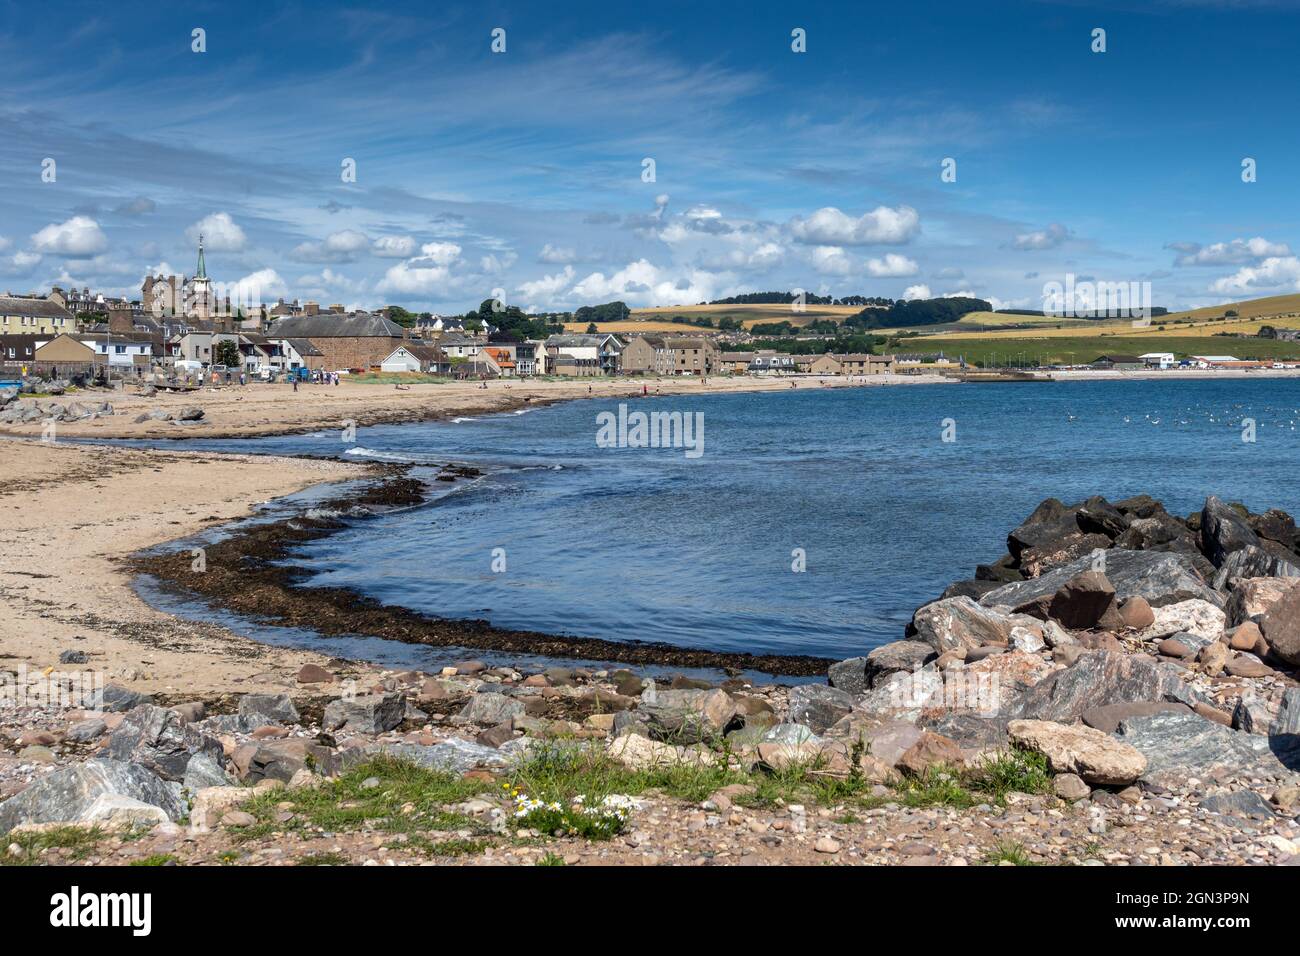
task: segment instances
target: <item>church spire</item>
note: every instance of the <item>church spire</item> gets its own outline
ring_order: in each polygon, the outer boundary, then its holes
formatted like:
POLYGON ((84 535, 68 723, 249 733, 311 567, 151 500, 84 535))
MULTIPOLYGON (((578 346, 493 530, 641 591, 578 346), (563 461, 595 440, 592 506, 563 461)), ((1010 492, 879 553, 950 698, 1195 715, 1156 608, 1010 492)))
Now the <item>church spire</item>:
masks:
POLYGON ((197 272, 195 278, 202 279, 207 279, 204 254, 203 249, 203 237, 201 233, 199 236, 197 272))

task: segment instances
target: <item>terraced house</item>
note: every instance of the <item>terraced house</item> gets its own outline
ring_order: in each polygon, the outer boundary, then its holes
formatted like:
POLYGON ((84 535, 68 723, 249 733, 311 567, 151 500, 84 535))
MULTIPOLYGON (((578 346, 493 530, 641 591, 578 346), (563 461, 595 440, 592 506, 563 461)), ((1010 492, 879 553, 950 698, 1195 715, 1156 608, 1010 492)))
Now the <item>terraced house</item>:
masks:
POLYGON ((56 302, 44 297, 6 295, 0 296, 0 335, 55 335, 75 332, 76 318, 56 302))

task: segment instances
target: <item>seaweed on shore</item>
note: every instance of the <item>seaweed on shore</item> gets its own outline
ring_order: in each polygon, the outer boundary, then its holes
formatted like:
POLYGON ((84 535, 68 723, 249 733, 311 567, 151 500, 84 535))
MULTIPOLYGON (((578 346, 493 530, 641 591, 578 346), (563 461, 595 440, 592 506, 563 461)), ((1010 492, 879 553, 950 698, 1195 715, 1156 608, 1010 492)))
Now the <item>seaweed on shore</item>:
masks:
POLYGON ((425 484, 393 468, 386 477, 368 483, 349 495, 318 504, 313 510, 322 517, 295 516, 270 523, 250 526, 205 547, 204 571, 194 571, 189 549, 133 555, 127 569, 197 594, 212 606, 272 625, 306 629, 325 635, 361 635, 431 646, 465 647, 500 652, 641 665, 746 671, 788 676, 824 676, 832 659, 806 656, 733 653, 679 647, 659 642, 615 641, 495 627, 486 621, 441 618, 399 606, 385 604, 348 588, 304 586, 311 572, 283 564, 300 548, 390 509, 416 505, 425 500, 425 484))

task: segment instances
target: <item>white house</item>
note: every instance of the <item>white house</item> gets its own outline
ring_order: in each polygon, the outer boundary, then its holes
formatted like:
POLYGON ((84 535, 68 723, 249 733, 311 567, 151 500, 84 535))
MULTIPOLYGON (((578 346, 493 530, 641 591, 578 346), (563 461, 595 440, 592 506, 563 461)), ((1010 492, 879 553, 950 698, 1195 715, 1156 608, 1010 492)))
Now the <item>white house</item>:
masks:
POLYGON ((451 367, 444 352, 436 346, 412 344, 405 344, 396 349, 379 364, 382 372, 419 372, 435 374, 449 372, 451 367))
POLYGON ((1176 366, 1178 363, 1173 352, 1152 352, 1143 354, 1139 357, 1147 367, 1156 367, 1162 369, 1167 369, 1176 366))
POLYGON ((74 338, 95 350, 97 358, 107 355, 110 366, 131 366, 140 365, 149 366, 153 360, 153 340, 151 335, 139 333, 79 333, 74 338))

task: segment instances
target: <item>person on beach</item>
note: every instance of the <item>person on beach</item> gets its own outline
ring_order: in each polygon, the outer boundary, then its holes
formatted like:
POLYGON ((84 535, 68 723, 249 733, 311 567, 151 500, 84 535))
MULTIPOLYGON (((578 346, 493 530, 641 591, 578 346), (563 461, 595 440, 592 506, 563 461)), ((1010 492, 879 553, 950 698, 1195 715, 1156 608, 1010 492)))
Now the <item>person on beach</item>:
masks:
POLYGON ((298 392, 298 376, 295 374, 292 378, 292 383, 294 393, 298 392))

